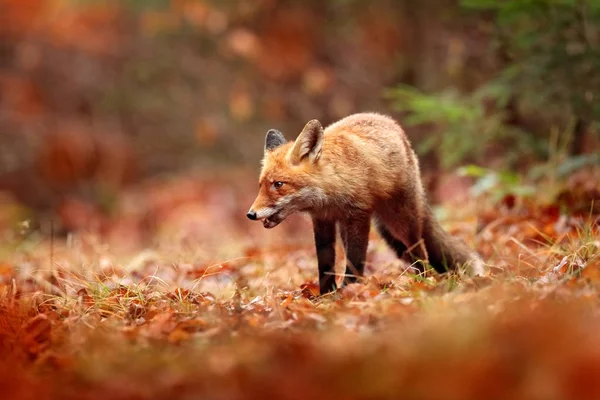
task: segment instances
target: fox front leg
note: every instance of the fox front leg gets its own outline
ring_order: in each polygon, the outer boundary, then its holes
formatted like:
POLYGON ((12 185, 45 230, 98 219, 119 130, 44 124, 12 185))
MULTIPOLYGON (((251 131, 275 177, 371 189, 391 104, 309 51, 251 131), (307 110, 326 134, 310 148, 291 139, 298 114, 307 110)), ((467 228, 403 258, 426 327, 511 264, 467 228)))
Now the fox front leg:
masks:
POLYGON ((354 214, 345 220, 340 222, 341 234, 346 254, 346 270, 344 278, 344 283, 353 283, 363 276, 370 228, 370 222, 371 218, 370 214, 354 214))
POLYGON ((335 251, 336 229, 336 225, 335 221, 322 220, 318 219, 313 219, 314 232, 316 251, 318 262, 319 281, 320 293, 322 295, 332 292, 336 290, 335 273, 335 251))

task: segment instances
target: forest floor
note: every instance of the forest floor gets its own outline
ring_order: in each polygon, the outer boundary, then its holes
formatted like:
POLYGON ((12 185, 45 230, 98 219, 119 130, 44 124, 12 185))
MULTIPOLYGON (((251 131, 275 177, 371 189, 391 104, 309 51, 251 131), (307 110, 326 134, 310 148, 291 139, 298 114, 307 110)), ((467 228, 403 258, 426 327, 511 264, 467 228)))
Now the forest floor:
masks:
MULTIPOLYGON (((471 279, 459 273, 416 275, 393 255, 374 232, 370 240, 365 280, 325 297, 317 296, 316 265, 310 225, 302 216, 293 217, 271 231, 245 219, 245 213, 255 194, 255 183, 233 188, 223 178, 200 183, 193 176, 150 183, 123 194, 112 217, 102 217, 77 201, 62 210, 65 221, 96 220, 96 231, 63 237, 39 234, 24 223, 6 230, 0 248, 0 384, 4 399, 317 399, 600 399, 600 309, 599 305, 600 271, 599 180, 593 171, 544 188, 527 198, 508 193, 498 198, 483 195, 445 204, 439 213, 444 226, 479 251, 491 268, 488 276, 471 279)), ((15 213, 19 205, 4 205, 0 217, 15 213)), ((339 272, 344 258, 338 246, 339 272)))

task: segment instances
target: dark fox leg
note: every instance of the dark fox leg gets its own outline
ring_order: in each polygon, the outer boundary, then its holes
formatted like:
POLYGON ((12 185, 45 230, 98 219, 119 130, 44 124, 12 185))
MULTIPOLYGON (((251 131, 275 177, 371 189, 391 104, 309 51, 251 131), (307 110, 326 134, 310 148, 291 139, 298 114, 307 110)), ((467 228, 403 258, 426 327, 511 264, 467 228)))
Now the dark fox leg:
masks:
POLYGON ((423 262, 428 262, 428 253, 423 235, 423 220, 421 211, 422 207, 419 203, 419 199, 408 193, 415 193, 414 189, 398 193, 398 194, 377 207, 376 214, 379 231, 384 239, 396 253, 400 257, 413 264, 420 272, 424 272, 424 267, 423 262))
POLYGON ((395 238, 391 233, 379 219, 375 218, 376 229, 384 240, 392 250, 396 253, 397 257, 401 259, 405 257, 405 252, 407 249, 406 245, 401 241, 395 238))
POLYGON ((356 282, 358 278, 363 276, 369 235, 371 218, 370 214, 366 214, 353 215, 340 223, 341 236, 343 241, 346 254, 346 270, 344 280, 344 284, 356 282))
POLYGON ((423 271, 423 265, 419 260, 427 261, 437 272, 441 273, 456 269, 460 265, 470 264, 469 268, 470 274, 483 274, 484 268, 477 254, 466 246, 460 239, 451 236, 440 226, 427 203, 425 196, 421 198, 422 206, 418 206, 418 199, 412 199, 408 196, 399 195, 387 201, 377 209, 377 218, 383 229, 380 228, 380 232, 388 244, 399 254, 398 249, 402 248, 398 243, 402 243, 408 248, 404 253, 404 258, 408 257, 407 261, 413 262, 415 267, 423 271))
MULTIPOLYGON (((421 261, 426 259, 422 255, 424 253, 418 253, 419 249, 415 252, 408 252, 408 247, 404 243, 404 242, 396 238, 384 224, 378 219, 376 219, 376 227, 381 236, 391 249, 396 253, 397 257, 409 263, 420 272, 425 271, 421 261), (415 254, 422 254, 420 257, 415 254)), ((415 248, 421 245, 417 244, 415 248)))
POLYGON ((468 247, 461 239, 452 236, 441 227, 430 208, 426 206, 423 223, 424 228, 423 233, 429 256, 429 263, 439 272, 445 272, 449 270, 454 270, 458 266, 466 266, 470 275, 481 275, 485 273, 485 268, 481 260, 476 252, 468 247))
POLYGON ((335 221, 313 219, 314 234, 318 264, 319 280, 320 294, 322 295, 336 290, 335 273, 335 251, 336 229, 335 221))

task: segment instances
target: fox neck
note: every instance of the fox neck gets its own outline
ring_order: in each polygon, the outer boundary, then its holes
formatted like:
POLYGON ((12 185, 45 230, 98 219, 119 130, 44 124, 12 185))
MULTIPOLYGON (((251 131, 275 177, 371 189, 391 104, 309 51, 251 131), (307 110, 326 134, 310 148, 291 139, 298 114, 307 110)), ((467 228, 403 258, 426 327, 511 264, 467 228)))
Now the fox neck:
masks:
POLYGON ((318 206, 314 206, 303 211, 307 212, 312 218, 327 220, 342 220, 357 214, 363 214, 369 211, 369 207, 361 207, 359 205, 352 203, 350 199, 338 195, 331 197, 326 197, 325 201, 321 202, 318 206))

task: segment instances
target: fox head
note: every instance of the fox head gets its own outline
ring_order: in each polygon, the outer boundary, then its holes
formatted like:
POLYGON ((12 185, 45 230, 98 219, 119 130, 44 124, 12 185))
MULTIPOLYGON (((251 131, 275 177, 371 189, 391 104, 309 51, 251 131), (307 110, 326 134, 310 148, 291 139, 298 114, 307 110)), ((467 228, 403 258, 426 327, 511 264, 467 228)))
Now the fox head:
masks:
POLYGON ((308 211, 322 203, 324 196, 316 178, 323 144, 323 128, 319 121, 313 120, 307 123, 295 142, 287 142, 282 133, 273 129, 268 131, 265 138, 264 155, 259 181, 259 193, 246 216, 252 220, 261 220, 265 228, 272 228, 276 226, 292 213, 308 211))

